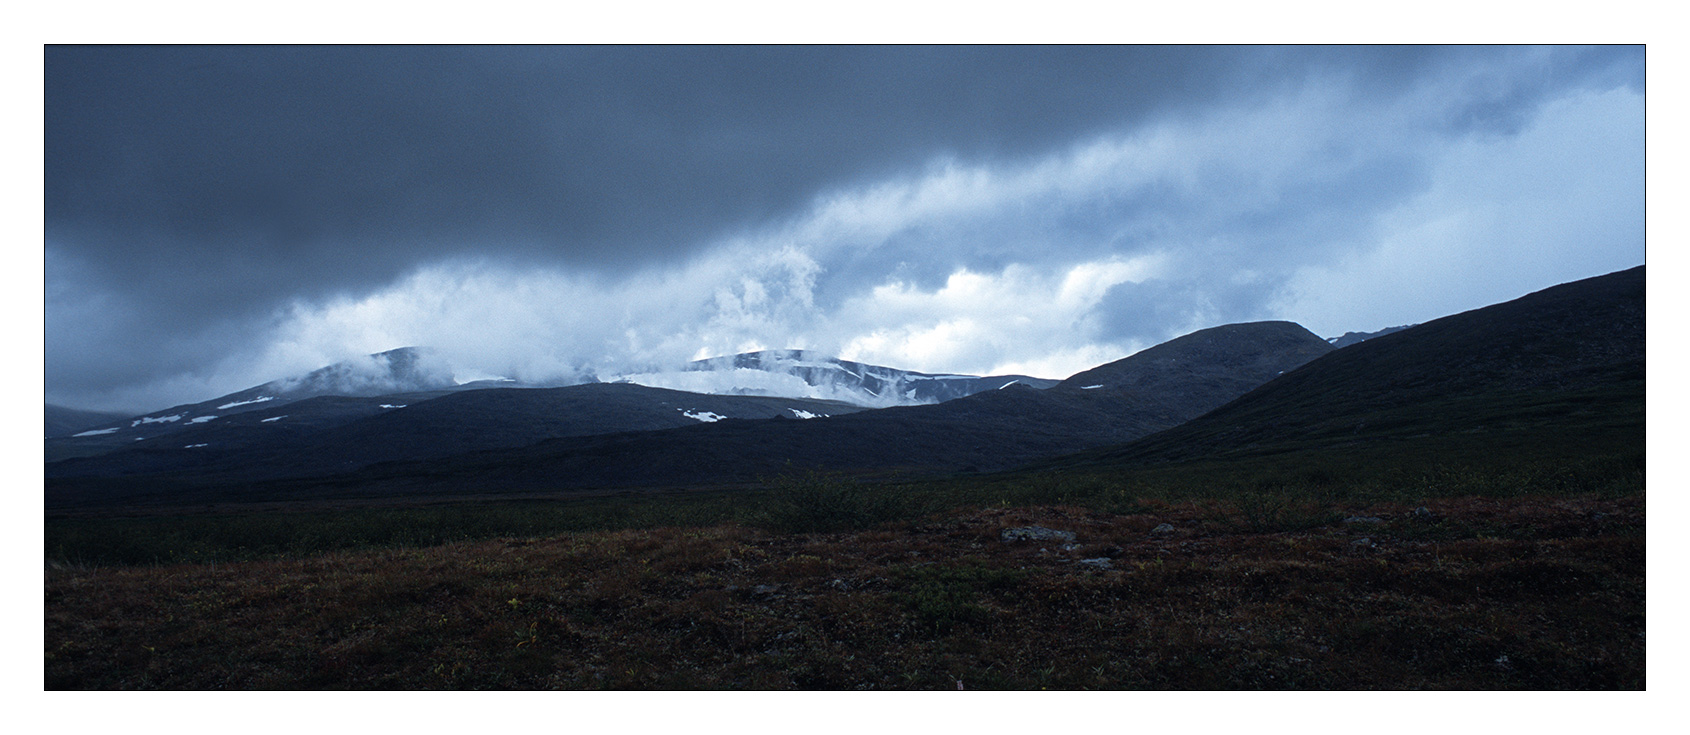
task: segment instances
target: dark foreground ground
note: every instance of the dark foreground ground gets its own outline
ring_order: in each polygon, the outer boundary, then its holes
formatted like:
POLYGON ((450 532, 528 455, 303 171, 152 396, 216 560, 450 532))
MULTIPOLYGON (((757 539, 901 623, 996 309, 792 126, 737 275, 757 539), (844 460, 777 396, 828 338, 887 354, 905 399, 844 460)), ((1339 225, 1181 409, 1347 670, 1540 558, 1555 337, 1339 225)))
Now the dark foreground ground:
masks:
POLYGON ((1101 506, 975 507, 837 533, 782 533, 741 523, 561 533, 410 548, 372 548, 231 563, 95 567, 49 561, 45 586, 45 688, 52 689, 532 688, 1111 689, 1645 689, 1645 494, 1629 493, 1302 505, 1157 499, 1101 506), (1072 549, 1059 541, 1004 542, 1004 530, 1034 525, 1077 534, 1072 549))

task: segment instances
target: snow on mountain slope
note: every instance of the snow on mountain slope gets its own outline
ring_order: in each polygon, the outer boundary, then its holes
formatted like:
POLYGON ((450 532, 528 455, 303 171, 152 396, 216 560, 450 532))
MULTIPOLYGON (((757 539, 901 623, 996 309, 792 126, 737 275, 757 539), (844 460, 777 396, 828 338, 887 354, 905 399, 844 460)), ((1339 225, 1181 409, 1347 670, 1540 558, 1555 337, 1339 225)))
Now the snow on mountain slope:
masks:
MULTIPOLYGON (((410 396, 427 397, 461 389, 450 370, 430 349, 406 347, 340 362, 303 375, 284 378, 199 403, 176 406, 165 410, 88 427, 73 435, 49 440, 46 453, 48 461, 79 456, 90 456, 129 446, 131 442, 156 438, 246 412, 272 409, 319 396, 361 397, 410 396)), ((348 419, 361 415, 365 409, 355 404, 349 407, 348 419)), ((400 406, 406 401, 394 401, 391 405, 400 406)), ((344 405, 324 404, 331 408, 344 405)))
POLYGON ((70 436, 90 430, 101 430, 127 418, 121 414, 87 411, 49 404, 44 404, 44 422, 45 436, 49 438, 70 436))
POLYGON ((1053 385, 1058 381, 1020 376, 982 376, 943 374, 927 374, 841 360, 801 350, 770 350, 699 360, 677 371, 635 373, 617 377, 615 381, 676 390, 719 395, 754 395, 835 400, 870 408, 937 403, 1016 383, 1042 388, 1053 385))
MULTIPOLYGON (((203 402, 94 425, 81 425, 48 443, 47 461, 100 454, 131 446, 131 442, 152 439, 249 412, 262 411, 275 421, 257 422, 278 427, 280 409, 296 416, 287 422, 300 421, 299 410, 282 408, 318 396, 381 400, 316 402, 309 420, 313 425, 329 425, 360 418, 374 408, 394 412, 416 402, 449 394, 495 388, 537 389, 563 386, 529 382, 484 373, 458 371, 430 348, 405 347, 336 363, 302 375, 280 379, 203 402)), ((712 395, 826 400, 867 408, 937 403, 1012 384, 1048 387, 1057 382, 1022 376, 933 375, 841 360, 797 350, 774 350, 696 361, 679 370, 616 376, 601 380, 712 395)), ((687 418, 711 424, 726 415, 694 409, 687 418)), ((795 409, 794 418, 811 418, 836 412, 795 409)))

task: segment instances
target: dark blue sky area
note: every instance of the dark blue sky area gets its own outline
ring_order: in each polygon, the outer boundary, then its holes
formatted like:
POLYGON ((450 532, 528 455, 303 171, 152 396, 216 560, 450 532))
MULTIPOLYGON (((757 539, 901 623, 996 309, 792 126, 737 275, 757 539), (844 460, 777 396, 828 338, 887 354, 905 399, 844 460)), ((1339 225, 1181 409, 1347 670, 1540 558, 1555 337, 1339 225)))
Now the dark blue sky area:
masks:
POLYGON ((1644 51, 1639 47, 339 47, 47 47, 45 57, 46 384, 49 402, 140 411, 216 395, 348 356, 424 342, 443 350, 465 374, 612 374, 748 347, 803 347, 911 369, 962 372, 1014 369, 1055 378, 1206 325, 1265 318, 1291 318, 1326 336, 1437 316, 1642 262, 1644 51))

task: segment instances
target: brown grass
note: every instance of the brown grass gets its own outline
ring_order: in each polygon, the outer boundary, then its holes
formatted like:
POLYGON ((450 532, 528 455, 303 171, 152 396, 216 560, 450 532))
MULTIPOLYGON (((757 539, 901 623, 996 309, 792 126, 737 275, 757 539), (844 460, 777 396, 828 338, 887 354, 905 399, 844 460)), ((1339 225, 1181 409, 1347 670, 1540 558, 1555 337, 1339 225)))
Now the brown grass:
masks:
POLYGON ((1645 687, 1644 498, 1458 499, 1428 502, 1431 519, 1394 505, 1317 509, 1322 514, 1380 516, 1384 523, 1329 523, 1270 533, 1236 506, 1146 502, 1131 516, 1065 507, 973 510, 862 532, 783 536, 736 526, 585 533, 231 564, 102 569, 49 567, 45 595, 45 686, 50 689, 524 688, 711 689, 859 688, 1272 689, 1640 689, 1645 687), (1001 529, 1036 524, 1078 533, 1077 549, 1001 543, 1001 529), (1113 569, 1091 570, 1075 560, 1110 557, 1113 569), (1177 529, 1169 535, 1150 532, 1164 521, 1177 529))

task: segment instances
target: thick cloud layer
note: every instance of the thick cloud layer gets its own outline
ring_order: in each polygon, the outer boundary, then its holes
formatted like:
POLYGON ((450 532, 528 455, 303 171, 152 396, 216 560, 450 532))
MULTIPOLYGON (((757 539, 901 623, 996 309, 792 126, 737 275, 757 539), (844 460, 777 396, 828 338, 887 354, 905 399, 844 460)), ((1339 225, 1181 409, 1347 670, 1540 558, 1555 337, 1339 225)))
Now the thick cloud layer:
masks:
POLYGON ((748 349, 794 347, 928 372, 1018 372, 1058 378, 1196 328, 1258 318, 1291 318, 1324 335, 1418 321, 1643 261, 1643 55, 1640 49, 1427 48, 594 48, 48 48, 46 62, 47 395, 54 403, 141 411, 227 392, 359 354, 416 344, 436 346, 460 374, 536 379, 620 375, 748 349))

